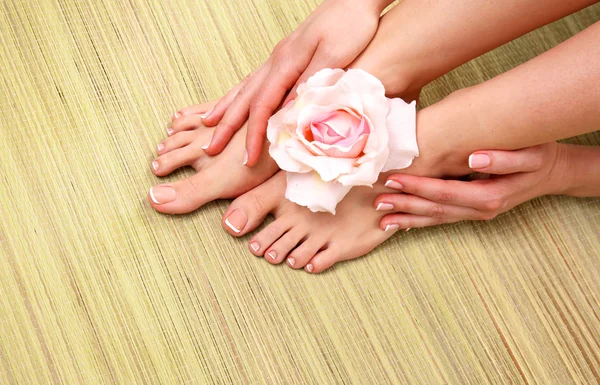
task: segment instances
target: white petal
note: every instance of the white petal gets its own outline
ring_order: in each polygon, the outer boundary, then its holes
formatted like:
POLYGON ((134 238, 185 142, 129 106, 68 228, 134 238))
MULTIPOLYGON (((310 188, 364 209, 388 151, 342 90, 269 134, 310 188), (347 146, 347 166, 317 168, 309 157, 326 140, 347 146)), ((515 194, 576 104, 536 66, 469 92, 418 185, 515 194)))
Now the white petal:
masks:
POLYGON ((349 69, 339 81, 342 84, 348 89, 361 94, 370 94, 384 96, 385 94, 385 88, 379 79, 367 72, 361 69, 349 69))
POLYGON ((307 207, 314 212, 329 212, 335 215, 335 209, 337 205, 350 190, 351 186, 345 186, 334 181, 330 182, 325 182, 315 172, 305 173, 297 173, 287 172, 287 185, 285 197, 289 200, 299 205, 307 207))
POLYGON ((319 71, 310 77, 306 82, 306 86, 311 87, 326 87, 331 86, 337 83, 344 74, 346 72, 342 69, 337 68, 335 69, 326 68, 319 71))
POLYGON ((419 155, 416 137, 416 103, 414 101, 409 104, 405 103, 402 99, 397 98, 395 99, 390 99, 390 111, 387 117, 387 127, 389 131, 389 142, 388 144, 390 153, 382 172, 406 168, 412 164, 412 160, 419 155))
POLYGON ((300 149, 288 147, 286 150, 291 158, 317 172, 323 180, 330 181, 341 175, 351 172, 355 160, 353 159, 326 157, 328 156, 316 156, 300 149))

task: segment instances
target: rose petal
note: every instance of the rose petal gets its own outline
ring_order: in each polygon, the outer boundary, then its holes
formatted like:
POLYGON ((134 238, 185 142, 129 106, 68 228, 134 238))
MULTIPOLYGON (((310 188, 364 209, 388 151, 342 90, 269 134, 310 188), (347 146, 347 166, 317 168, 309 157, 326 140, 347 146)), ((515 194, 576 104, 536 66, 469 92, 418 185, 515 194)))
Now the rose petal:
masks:
POLYGON ((319 148, 326 156, 338 158, 356 158, 362 153, 366 143, 368 139, 368 135, 364 134, 359 137, 354 143, 344 146, 340 144, 329 145, 316 142, 313 143, 315 147, 319 148))
POLYGON ((387 117, 387 125, 389 132, 389 141, 388 146, 390 151, 388 159, 383 168, 382 172, 406 168, 412 164, 413 159, 419 155, 416 137, 416 102, 414 101, 409 104, 405 103, 402 99, 397 98, 395 99, 390 99, 390 111, 387 117))
POLYGON ((335 69, 326 68, 319 71, 310 77, 304 84, 309 87, 328 87, 334 85, 338 82, 340 78, 344 76, 345 70, 337 68, 335 69))
POLYGON ((361 69, 350 69, 339 79, 338 83, 349 89, 362 95, 385 95, 385 88, 379 79, 367 72, 361 69))
POLYGON ((343 185, 334 181, 330 182, 326 182, 321 179, 318 174, 314 172, 306 173, 298 173, 286 172, 287 181, 287 185, 285 197, 289 200, 299 205, 307 207, 314 212, 329 212, 334 215, 336 206, 350 190, 351 187, 343 185))
POLYGON ((336 158, 325 156, 316 156, 300 149, 288 147, 287 149, 288 155, 296 161, 306 166, 311 170, 315 170, 321 177, 325 181, 330 181, 338 177, 339 175, 349 173, 353 167, 354 159, 340 158, 336 158))

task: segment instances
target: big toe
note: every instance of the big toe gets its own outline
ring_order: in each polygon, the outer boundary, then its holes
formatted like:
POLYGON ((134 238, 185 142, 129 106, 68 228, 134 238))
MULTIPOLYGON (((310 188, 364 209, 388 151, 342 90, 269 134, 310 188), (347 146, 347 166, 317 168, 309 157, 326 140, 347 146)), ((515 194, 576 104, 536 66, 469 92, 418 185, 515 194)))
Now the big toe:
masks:
POLYGON ((197 209, 206 203, 218 198, 220 190, 219 185, 219 180, 211 177, 210 173, 202 171, 192 176, 170 184, 163 184, 154 186, 149 190, 148 199, 152 207, 159 212, 171 214, 182 214, 191 212, 197 209))
POLYGON ((275 209, 284 197, 285 193, 285 173, 279 172, 265 182, 235 199, 224 214, 222 220, 223 228, 232 235, 237 236, 241 236, 257 228, 263 221, 267 215, 275 209))

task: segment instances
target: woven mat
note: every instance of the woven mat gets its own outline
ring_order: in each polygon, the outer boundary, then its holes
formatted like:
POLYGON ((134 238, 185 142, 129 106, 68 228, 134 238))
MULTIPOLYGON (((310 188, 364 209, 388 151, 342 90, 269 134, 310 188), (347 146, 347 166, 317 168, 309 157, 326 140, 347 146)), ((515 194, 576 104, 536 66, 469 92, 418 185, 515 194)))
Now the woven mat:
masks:
MULTIPOLYGON (((146 188, 158 182, 149 169, 156 143, 163 139, 170 115, 181 106, 218 97, 266 58, 272 47, 315 7, 316 1, 196 1, 4 0, 0 5, 0 140, 4 147, 0 163, 0 378, 1 384, 229 384, 233 383, 268 384, 414 383, 433 384, 594 384, 600 377, 600 200, 551 197, 534 200, 490 222, 466 223, 412 231, 392 238, 365 258, 342 264, 319 276, 272 265, 247 253, 247 238, 233 239, 220 228, 220 216, 229 202, 212 202, 189 216, 167 216, 156 213, 146 202, 146 188)), ((482 82, 558 44, 600 18, 600 6, 595 6, 507 45, 448 74, 425 89, 422 105, 431 104, 458 88, 482 82)), ((599 133, 571 140, 583 144, 600 144, 599 133)), ((190 174, 187 170, 165 180, 174 180, 190 174)))

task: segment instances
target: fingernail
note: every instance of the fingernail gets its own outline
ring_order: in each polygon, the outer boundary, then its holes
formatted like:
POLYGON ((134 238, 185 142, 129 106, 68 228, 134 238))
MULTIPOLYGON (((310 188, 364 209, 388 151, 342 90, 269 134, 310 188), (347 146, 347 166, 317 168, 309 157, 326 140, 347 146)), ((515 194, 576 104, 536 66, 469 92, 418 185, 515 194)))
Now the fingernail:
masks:
POLYGON ((489 155, 485 154, 471 154, 469 157, 468 161, 469 167, 473 169, 477 169, 481 168, 488 167, 491 163, 489 155))
POLYGON ((395 207, 391 204, 382 202, 380 203, 379 203, 376 209, 378 211, 388 211, 393 209, 395 207))
POLYGON ((236 233, 240 233, 245 227, 248 220, 246 213, 242 209, 237 209, 230 213, 229 215, 225 220, 225 224, 236 233))
POLYGON ((244 155, 243 165, 246 165, 248 161, 248 154, 247 150, 245 150, 244 155))
POLYGON ((294 266, 295 262, 295 259, 293 257, 289 257, 287 258, 287 262, 290 266, 294 266))
POLYGON ((267 255, 273 260, 275 260, 277 257, 277 253, 274 251, 269 251, 267 255))
POLYGON ((167 133, 169 136, 173 134, 174 130, 173 131, 172 127, 168 127, 167 129, 167 133))
POLYGON ((407 231, 411 230, 411 228, 407 228, 406 227, 405 232, 409 232, 407 231))
POLYGON ((213 109, 210 109, 210 110, 200 115, 201 119, 205 119, 207 117, 212 113, 213 109))
POLYGON ((387 224, 385 230, 386 232, 391 230, 395 230, 399 228, 399 225, 397 224, 387 224))
POLYGON ((154 171, 157 171, 159 167, 159 162, 155 160, 154 159, 151 164, 154 171))
POLYGON ((255 252, 259 252, 258 251, 260 248, 260 244, 257 242, 255 241, 251 243, 250 244, 251 249, 255 252))
POLYGON ((212 139, 212 137, 211 137, 208 142, 207 142, 202 146, 200 147, 204 150, 208 149, 209 145, 210 146, 212 139))
POLYGON ((403 188, 403 185, 400 183, 393 180, 388 180, 387 182, 386 180, 385 186, 390 188, 397 189, 399 190, 403 188))
POLYGON ((159 143, 157 146, 157 152, 160 152, 164 150, 165 146, 163 143, 159 143))
POLYGON ((155 186, 150 189, 149 193, 152 201, 157 204, 163 204, 171 202, 176 199, 176 193, 175 189, 169 186, 159 185, 160 186, 155 186))
POLYGON ((313 265, 309 263, 310 264, 307 264, 305 268, 308 272, 312 273, 314 269, 313 265))

